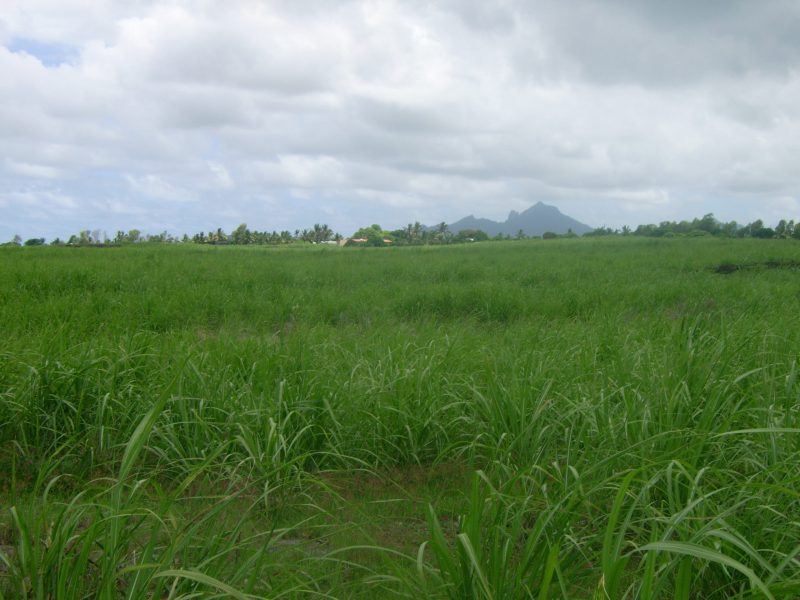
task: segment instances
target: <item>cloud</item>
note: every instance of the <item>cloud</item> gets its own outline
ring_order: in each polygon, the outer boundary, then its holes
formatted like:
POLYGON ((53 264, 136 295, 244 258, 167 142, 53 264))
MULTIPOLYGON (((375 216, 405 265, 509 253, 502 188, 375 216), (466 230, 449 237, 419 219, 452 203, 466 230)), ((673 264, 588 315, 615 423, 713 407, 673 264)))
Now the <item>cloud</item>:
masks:
MULTIPOLYGON (((0 195, 0 206, 6 211, 14 214, 19 223, 36 223, 44 221, 60 220, 71 217, 80 207, 79 202, 69 195, 60 191, 40 190, 33 188, 23 190, 0 195)), ((13 233, 6 237, 11 238, 13 233)))
POLYGON ((576 0, 567 11, 561 2, 547 0, 526 4, 530 17, 541 21, 550 45, 574 63, 584 78, 603 84, 631 83, 637 85, 693 85, 717 79, 737 78, 756 73, 783 77, 796 66, 800 42, 795 32, 800 13, 800 5, 784 0, 756 3, 739 0, 713 0, 706 2, 687 0, 666 3, 631 0, 576 0))
POLYGON ((285 186, 290 189, 307 188, 326 188, 337 187, 345 183, 341 162, 331 156, 309 156, 293 154, 289 155, 281 155, 274 161, 254 163, 250 171, 250 177, 257 181, 262 181, 267 184, 285 186))
POLYGON ((229 189, 234 187, 235 183, 229 172, 225 166, 221 164, 213 162, 209 162, 208 167, 211 174, 211 186, 224 189, 229 189))
POLYGON ((0 197, 5 202, 0 234, 69 235, 61 227, 158 230, 169 224, 187 229, 234 228, 240 221, 271 229, 270 219, 292 230, 322 217, 345 232, 381 218, 394 227, 410 220, 449 221, 468 214, 498 218, 540 200, 555 202, 583 221, 619 225, 634 219, 689 218, 709 212, 740 220, 756 219, 762 210, 797 212, 800 184, 800 39, 795 34, 800 11, 794 2, 687 2, 510 0, 429 2, 288 0, 183 3, 177 0, 144 0, 122 3, 105 0, 10 0, 0 8, 0 197), (25 196, 46 216, 53 205, 46 193, 75 198, 70 219, 36 221, 25 196))
POLYGON ((56 179, 61 175, 61 171, 55 168, 43 165, 20 162, 12 160, 5 160, 5 167, 10 173, 27 177, 50 179, 56 179))
POLYGON ((142 176, 126 175, 125 177, 131 189, 135 194, 144 198, 174 202, 192 202, 195 198, 194 194, 190 191, 170 183, 159 176, 150 174, 142 176))

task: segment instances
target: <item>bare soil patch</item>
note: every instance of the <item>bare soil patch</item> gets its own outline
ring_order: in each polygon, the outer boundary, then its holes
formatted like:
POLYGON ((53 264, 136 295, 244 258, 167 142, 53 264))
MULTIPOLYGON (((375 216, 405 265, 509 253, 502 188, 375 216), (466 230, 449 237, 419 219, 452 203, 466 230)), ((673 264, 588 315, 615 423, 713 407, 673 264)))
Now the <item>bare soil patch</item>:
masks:
POLYGON ((734 273, 738 271, 760 269, 800 269, 800 261, 796 260, 771 260, 762 262, 746 263, 722 263, 712 268, 714 273, 726 275, 734 273))

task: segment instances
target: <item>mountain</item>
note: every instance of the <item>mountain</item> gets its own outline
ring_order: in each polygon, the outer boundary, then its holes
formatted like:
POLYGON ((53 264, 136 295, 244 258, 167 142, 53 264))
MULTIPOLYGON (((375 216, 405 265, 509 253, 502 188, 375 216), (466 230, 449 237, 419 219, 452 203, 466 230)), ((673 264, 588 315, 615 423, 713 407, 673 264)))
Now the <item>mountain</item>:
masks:
POLYGON ((449 230, 454 233, 464 229, 480 229, 492 237, 501 234, 514 236, 521 230, 528 236, 540 236, 547 231, 559 234, 567 233, 570 229, 579 236, 592 230, 593 228, 561 213, 555 206, 547 205, 541 202, 537 203, 521 213, 512 210, 505 222, 498 222, 483 218, 477 218, 472 215, 468 216, 448 225, 449 230))

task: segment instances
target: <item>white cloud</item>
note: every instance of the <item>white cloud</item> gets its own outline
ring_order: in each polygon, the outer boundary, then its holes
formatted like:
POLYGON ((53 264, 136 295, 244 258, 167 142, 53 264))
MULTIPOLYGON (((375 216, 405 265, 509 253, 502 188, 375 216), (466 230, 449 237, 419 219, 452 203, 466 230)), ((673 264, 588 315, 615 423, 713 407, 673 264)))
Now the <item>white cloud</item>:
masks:
POLYGON ((74 221, 89 227, 156 229, 166 223, 197 229, 236 226, 235 220, 275 220, 294 230, 324 216, 348 229, 383 218, 397 222, 454 220, 466 214, 499 218, 539 200, 558 202, 565 211, 592 224, 694 217, 708 212, 744 221, 785 209, 787 218, 800 218, 796 201, 800 188, 800 41, 791 28, 800 11, 792 2, 657 3, 535 0, 450 1, 445 2, 284 0, 185 3, 179 0, 11 0, 0 7, 0 197, 6 203, 0 238, 20 229, 31 235, 52 233, 55 226, 35 219, 8 199, 18 194, 57 194, 84 199, 72 206, 74 221), (35 56, 39 48, 71 48, 70 61, 55 65, 35 56), (12 40, 29 40, 26 51, 11 51, 12 40))
POLYGON ((80 208, 79 202, 71 196, 60 191, 38 190, 34 188, 5 194, 3 200, 4 205, 20 217, 31 219, 54 219, 70 215, 76 210, 80 208))
POLYGON ((769 201, 768 206, 769 214, 765 214, 765 219, 769 218, 776 222, 780 219, 800 214, 800 197, 796 197, 782 196, 769 201))
POLYGON ((61 170, 49 166, 11 160, 5 160, 5 168, 13 174, 36 178, 51 179, 56 179, 62 174, 61 170))
POLYGON ((224 165, 213 162, 209 162, 208 167, 212 177, 213 186, 224 189, 229 189, 234 187, 234 182, 228 170, 224 165))
POLYGON ((195 195, 190 191, 169 183, 159 176, 151 174, 142 176, 135 176, 130 174, 125 176, 131 190, 137 195, 147 199, 152 199, 176 202, 189 202, 195 200, 195 195))

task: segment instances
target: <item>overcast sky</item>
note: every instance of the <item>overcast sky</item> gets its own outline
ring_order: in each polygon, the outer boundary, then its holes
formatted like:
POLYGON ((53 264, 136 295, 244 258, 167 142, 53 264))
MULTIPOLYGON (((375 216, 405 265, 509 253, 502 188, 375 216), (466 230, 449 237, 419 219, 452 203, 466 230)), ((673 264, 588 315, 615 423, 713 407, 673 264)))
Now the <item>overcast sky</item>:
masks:
POLYGON ((721 220, 800 219, 800 1, 673 0, 669 1, 527 0, 372 1, 6 0, 0 3, 0 242, 15 235, 63 237, 82 229, 194 232, 247 223, 252 229, 294 229, 324 222, 345 235, 373 221, 392 229, 414 220, 429 224, 473 214, 498 220, 541 200, 594 227, 697 217, 711 211, 721 220))

